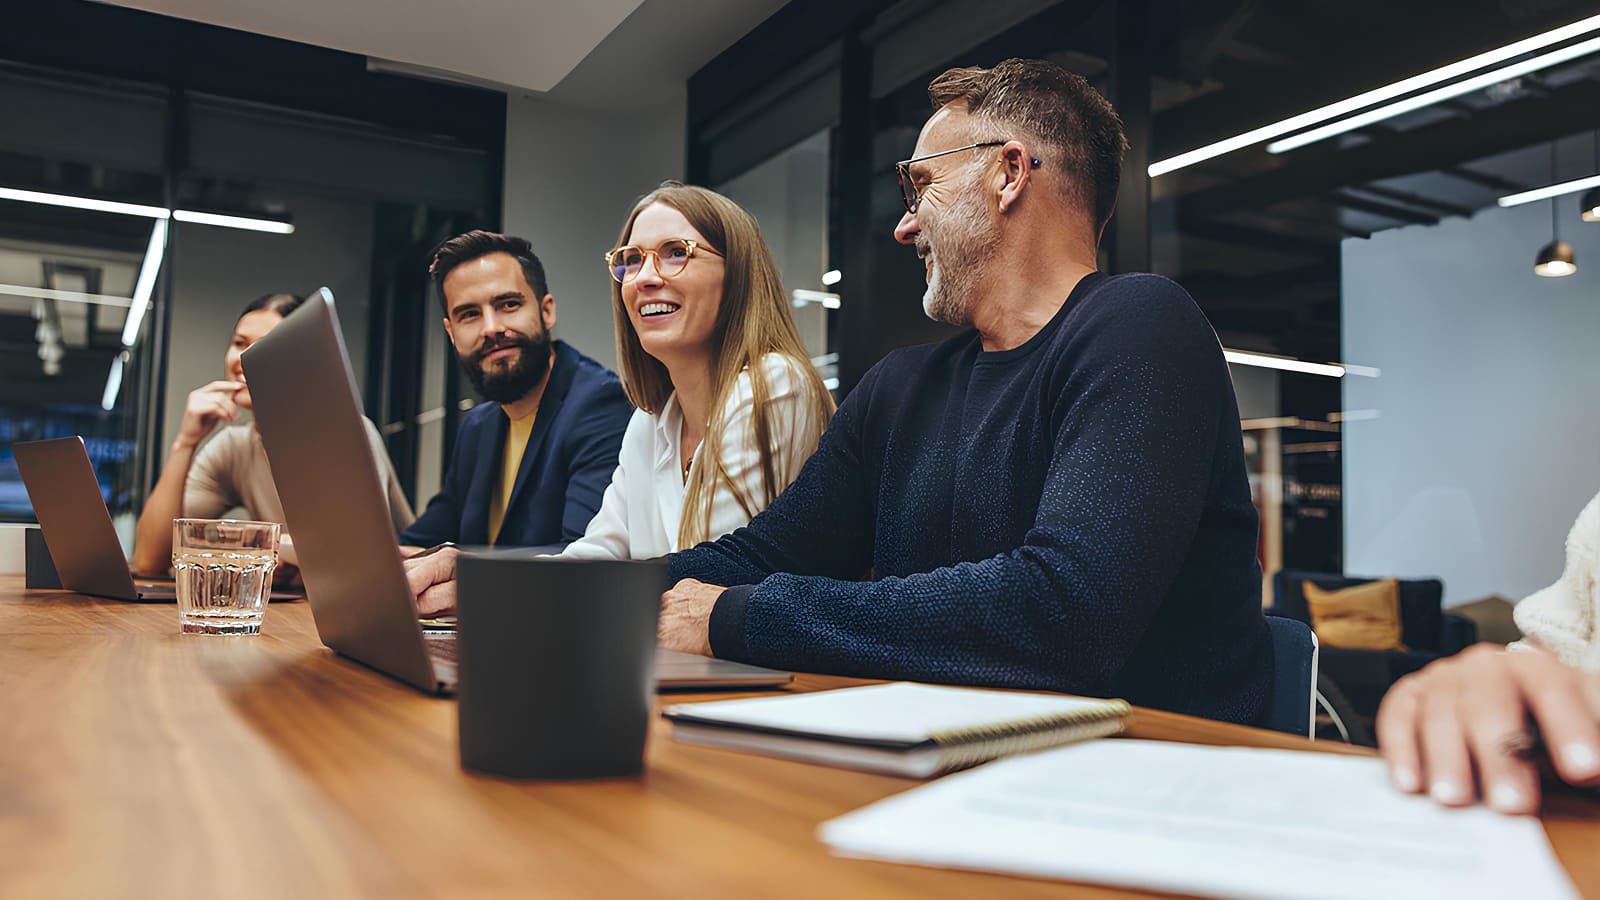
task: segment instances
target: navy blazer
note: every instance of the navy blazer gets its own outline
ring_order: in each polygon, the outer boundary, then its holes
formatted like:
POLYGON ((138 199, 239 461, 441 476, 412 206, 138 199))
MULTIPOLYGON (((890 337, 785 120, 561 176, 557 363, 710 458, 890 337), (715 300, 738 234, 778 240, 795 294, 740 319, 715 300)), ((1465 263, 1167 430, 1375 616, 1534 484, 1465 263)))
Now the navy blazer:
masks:
MULTIPOLYGON (((553 365, 520 466, 496 543, 500 546, 539 546, 566 543, 581 538, 599 507, 617 465, 621 441, 633 411, 616 375, 561 341, 556 341, 553 365)), ((498 404, 486 401, 469 410, 461 422, 449 467, 440 490, 419 518, 399 535, 402 544, 429 546, 447 541, 468 545, 488 545, 489 506, 500 471, 510 420, 498 404)))

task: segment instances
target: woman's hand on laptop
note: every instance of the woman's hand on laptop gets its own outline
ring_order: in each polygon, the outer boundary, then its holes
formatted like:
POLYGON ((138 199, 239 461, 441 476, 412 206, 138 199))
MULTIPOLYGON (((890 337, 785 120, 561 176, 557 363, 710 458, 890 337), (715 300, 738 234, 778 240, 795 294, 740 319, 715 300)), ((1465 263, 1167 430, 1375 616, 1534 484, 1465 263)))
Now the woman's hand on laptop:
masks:
POLYGON ((456 602, 456 561, 460 552, 455 546, 448 546, 403 560, 409 587, 414 597, 419 616, 431 616, 454 612, 456 602))

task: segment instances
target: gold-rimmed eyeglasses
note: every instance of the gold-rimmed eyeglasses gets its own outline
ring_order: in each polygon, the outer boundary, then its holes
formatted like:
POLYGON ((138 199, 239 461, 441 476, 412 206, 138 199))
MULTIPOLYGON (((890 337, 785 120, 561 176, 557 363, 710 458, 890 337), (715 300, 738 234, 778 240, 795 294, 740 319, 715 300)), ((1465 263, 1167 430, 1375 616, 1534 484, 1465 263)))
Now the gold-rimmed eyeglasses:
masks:
POLYGON ((907 214, 915 214, 920 201, 919 192, 910 174, 909 165, 940 157, 984 147, 1005 145, 1006 141, 985 141, 909 159, 896 163, 895 167, 903 197, 905 207, 907 214))
POLYGON ((606 253, 605 258, 612 277, 619 284, 627 283, 637 277, 647 257, 654 257, 656 270, 663 278, 670 278, 680 273, 695 254, 701 252, 721 257, 722 253, 694 239, 668 239, 653 249, 629 245, 616 248, 606 253))

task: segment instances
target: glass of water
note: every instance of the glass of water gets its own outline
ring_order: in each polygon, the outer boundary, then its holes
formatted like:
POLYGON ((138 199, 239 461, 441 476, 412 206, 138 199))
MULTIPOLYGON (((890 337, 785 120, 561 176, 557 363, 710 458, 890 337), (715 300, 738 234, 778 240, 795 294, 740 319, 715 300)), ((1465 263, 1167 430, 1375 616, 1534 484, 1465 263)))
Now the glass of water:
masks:
POLYGON ((174 518, 173 564, 182 633, 234 635, 251 635, 259 633, 278 557, 280 524, 248 521, 174 518))

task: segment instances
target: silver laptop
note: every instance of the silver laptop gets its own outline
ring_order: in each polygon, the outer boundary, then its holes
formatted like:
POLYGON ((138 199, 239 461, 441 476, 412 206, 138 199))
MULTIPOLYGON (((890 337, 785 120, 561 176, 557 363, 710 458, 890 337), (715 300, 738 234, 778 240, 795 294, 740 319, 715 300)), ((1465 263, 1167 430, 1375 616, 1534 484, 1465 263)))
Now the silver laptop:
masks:
MULTIPOLYGON (((244 353, 242 364, 251 385, 254 413, 289 525, 319 637, 333 650, 427 692, 449 693, 456 679, 454 630, 424 628, 415 612, 386 504, 379 467, 364 429, 358 392, 330 290, 323 288, 244 353)), ((661 650, 656 661, 659 688, 772 686, 788 683, 789 673, 661 650)))
POLYGON ((78 593, 121 600, 165 602, 176 601, 173 584, 137 585, 132 577, 81 436, 15 443, 13 451, 40 528, 63 587, 78 593))
MULTIPOLYGON (((56 439, 17 443, 13 448, 19 469, 62 586, 77 593, 122 600, 152 602, 176 602, 176 586, 169 580, 133 580, 81 436, 56 439)), ((294 600, 303 597, 297 589, 273 589, 270 600, 294 600)))

